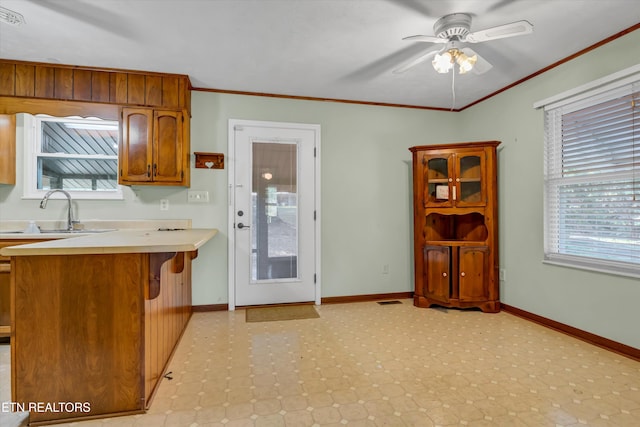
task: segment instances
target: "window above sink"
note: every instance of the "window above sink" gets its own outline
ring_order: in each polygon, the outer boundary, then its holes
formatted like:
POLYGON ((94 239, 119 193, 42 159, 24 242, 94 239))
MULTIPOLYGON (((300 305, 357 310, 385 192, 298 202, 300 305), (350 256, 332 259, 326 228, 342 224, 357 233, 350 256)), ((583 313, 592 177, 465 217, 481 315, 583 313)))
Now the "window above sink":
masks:
POLYGON ((25 151, 24 156, 24 186, 23 199, 41 199, 48 190, 55 189, 63 189, 71 194, 74 199, 123 199, 122 189, 117 182, 119 125, 117 121, 104 120, 95 118, 69 117, 55 117, 43 115, 18 114, 18 139, 22 124, 25 151))

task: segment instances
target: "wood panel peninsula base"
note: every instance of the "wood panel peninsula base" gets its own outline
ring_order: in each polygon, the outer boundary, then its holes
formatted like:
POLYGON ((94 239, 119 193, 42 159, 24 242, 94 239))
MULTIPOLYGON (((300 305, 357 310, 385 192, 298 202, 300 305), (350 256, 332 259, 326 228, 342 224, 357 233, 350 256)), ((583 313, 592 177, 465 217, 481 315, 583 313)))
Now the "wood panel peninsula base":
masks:
MULTIPOLYGON (((134 249, 143 252, 98 253, 86 239, 95 239, 98 246, 101 237, 108 243, 109 235, 66 239, 3 249, 3 254, 8 255, 5 251, 31 247, 44 251, 75 251, 73 239, 90 253, 11 256, 11 305, 12 309, 11 364, 12 405, 29 410, 29 426, 142 413, 148 408, 167 366, 192 313, 191 292, 191 265, 200 244, 174 246, 183 250, 169 251, 167 245, 159 244, 154 248, 160 252, 146 252, 143 245, 134 249)), ((153 231, 141 236, 153 250, 153 231)), ((111 246, 115 252, 126 250, 126 246, 111 246)), ((102 252, 109 252, 109 247, 102 247, 102 252)))
POLYGON ((414 305, 420 307, 438 306, 461 308, 478 308, 485 312, 494 313, 500 311, 499 290, 499 268, 498 245, 496 148, 501 142, 495 141, 416 146, 411 148, 413 163, 413 183, 415 278, 414 305))

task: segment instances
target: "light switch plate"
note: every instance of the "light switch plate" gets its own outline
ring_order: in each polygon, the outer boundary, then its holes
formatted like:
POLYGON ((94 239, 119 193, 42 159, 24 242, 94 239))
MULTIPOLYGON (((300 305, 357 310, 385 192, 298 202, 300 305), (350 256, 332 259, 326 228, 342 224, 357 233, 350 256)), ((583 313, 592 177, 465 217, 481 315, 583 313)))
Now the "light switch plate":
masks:
POLYGON ((208 203, 209 201, 209 193, 208 191, 200 190, 188 190, 188 203, 208 203))

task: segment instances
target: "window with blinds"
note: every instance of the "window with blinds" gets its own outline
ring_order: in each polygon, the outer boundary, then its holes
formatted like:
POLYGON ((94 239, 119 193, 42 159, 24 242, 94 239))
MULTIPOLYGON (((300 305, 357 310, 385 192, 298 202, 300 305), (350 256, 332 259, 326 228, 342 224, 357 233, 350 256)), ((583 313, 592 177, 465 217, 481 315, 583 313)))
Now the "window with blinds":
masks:
POLYGON ((559 105, 545 106, 545 259, 575 266, 636 276, 640 273, 640 83, 631 82, 604 90, 600 87, 595 94, 582 94, 574 100, 566 100, 559 105))

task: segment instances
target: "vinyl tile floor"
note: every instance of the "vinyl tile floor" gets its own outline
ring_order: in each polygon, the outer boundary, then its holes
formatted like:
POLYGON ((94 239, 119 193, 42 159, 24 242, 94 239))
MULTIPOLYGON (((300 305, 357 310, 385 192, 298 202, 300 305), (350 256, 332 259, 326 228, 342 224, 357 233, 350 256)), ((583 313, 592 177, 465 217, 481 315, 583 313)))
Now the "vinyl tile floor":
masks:
MULTIPOLYGON (((423 309, 413 307, 411 300, 402 300, 402 304, 380 305, 374 302, 324 305, 316 308, 321 318, 246 324, 244 311, 199 313, 193 315, 169 367, 173 378, 163 380, 147 414, 64 424, 81 427, 149 426, 205 427, 274 426, 508 426, 640 426, 640 363, 503 312, 495 314, 439 308, 423 309)), ((10 362, 8 345, 0 345, 0 402, 10 402, 10 362)), ((27 414, 1 412, 0 427, 17 427, 24 424, 27 414)))

